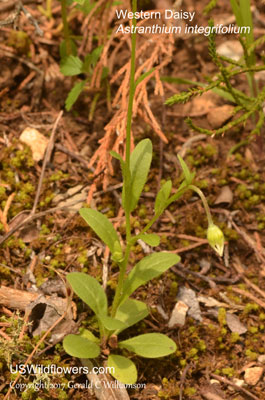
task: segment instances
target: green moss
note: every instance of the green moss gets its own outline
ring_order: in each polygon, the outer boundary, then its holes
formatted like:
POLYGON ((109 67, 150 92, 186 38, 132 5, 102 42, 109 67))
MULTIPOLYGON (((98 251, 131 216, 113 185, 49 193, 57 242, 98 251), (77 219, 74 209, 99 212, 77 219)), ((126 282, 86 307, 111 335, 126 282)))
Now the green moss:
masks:
POLYGON ((234 368, 226 367, 228 368, 222 368, 221 372, 225 375, 229 377, 233 377, 235 373, 234 368))
POLYGON ((218 319, 220 326, 226 325, 226 312, 225 308, 221 307, 220 307, 218 311, 218 319))
POLYGON ((192 387, 188 387, 184 389, 184 394, 187 396, 191 396, 195 395, 197 391, 196 388, 192 387))
POLYGON ((253 327, 249 327, 248 331, 252 334, 256 334, 258 331, 258 327, 252 326, 253 327))
POLYGON ((265 313, 261 312, 259 315, 259 319, 262 321, 265 321, 265 313))
POLYGON ((249 358, 254 361, 257 359, 258 355, 258 354, 249 349, 248 348, 245 352, 245 355, 249 358))
POLYGON ((21 31, 11 30, 9 34, 8 43, 8 45, 15 48, 19 53, 20 54, 29 55, 31 41, 27 33, 23 31, 21 31))
POLYGON ((193 358, 197 356, 198 351, 199 350, 193 347, 187 354, 188 359, 189 358, 193 358))
POLYGON ((247 303, 245 307, 243 312, 245 313, 243 314, 249 314, 253 312, 255 312, 259 310, 259 305, 255 303, 247 303))
POLYGON ((200 340, 197 346, 200 351, 203 352, 205 351, 207 347, 205 342, 204 340, 200 340))
POLYGON ((240 335, 236 332, 232 332, 230 338, 231 343, 236 343, 240 341, 241 339, 240 335))
POLYGON ((49 181, 52 182, 61 181, 59 180, 65 179, 69 177, 69 174, 66 174, 64 173, 60 170, 56 172, 49 177, 49 181))
POLYGON ((177 295, 178 287, 178 283, 175 281, 174 280, 171 284, 169 294, 171 295, 169 296, 175 297, 177 295))

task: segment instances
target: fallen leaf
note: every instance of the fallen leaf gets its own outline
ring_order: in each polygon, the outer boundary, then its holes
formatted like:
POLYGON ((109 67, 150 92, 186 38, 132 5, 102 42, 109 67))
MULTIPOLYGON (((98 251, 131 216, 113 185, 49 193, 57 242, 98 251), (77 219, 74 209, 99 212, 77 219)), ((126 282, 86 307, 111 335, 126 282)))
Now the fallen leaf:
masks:
POLYGON ((202 320, 201 312, 198 300, 196 296, 196 293, 191 289, 185 287, 181 287, 179 290, 177 297, 177 300, 181 301, 186 304, 189 308, 188 313, 188 315, 197 320, 201 322, 202 320))
POLYGON ((251 367, 253 368, 248 368, 245 370, 244 379, 247 384, 252 386, 256 385, 261 378, 264 370, 263 367, 251 367))
POLYGON ((228 120, 232 118, 234 109, 234 107, 230 105, 225 105, 213 108, 209 111, 207 115, 207 119, 209 123, 213 129, 217 129, 223 126, 228 120))
POLYGON ((215 205, 223 203, 228 204, 229 206, 232 204, 233 200, 233 194, 229 186, 223 186, 220 193, 219 194, 217 198, 214 203, 215 205))
POLYGON ((237 333, 240 335, 245 333, 247 332, 247 328, 241 323, 237 315, 227 312, 226 315, 226 319, 227 325, 232 332, 237 333))
POLYGON ((168 323, 168 327, 171 328, 172 328, 177 325, 184 326, 187 312, 189 308, 184 302, 180 301, 178 301, 175 306, 172 312, 170 319, 168 323))
POLYGON ((217 53, 221 55, 232 59, 236 61, 238 61, 243 55, 243 49, 239 41, 237 40, 230 40, 224 42, 217 47, 217 53))
POLYGON ((33 159, 37 162, 43 159, 49 140, 37 130, 33 128, 29 127, 26 127, 22 133, 19 138, 21 142, 25 143, 26 144, 30 147, 32 151, 32 155, 33 159))
MULTIPOLYGON (((31 328, 33 336, 40 335, 43 331, 47 331, 59 318, 65 312, 67 305, 67 300, 59 297, 51 297, 48 299, 41 295, 35 301, 30 304, 27 308, 30 312, 29 322, 32 322, 32 326, 31 328)), ((69 308, 68 312, 63 320, 53 329, 52 334, 50 338, 50 343, 54 343, 63 338, 67 334, 73 332, 76 324, 74 323, 71 309, 69 308)))

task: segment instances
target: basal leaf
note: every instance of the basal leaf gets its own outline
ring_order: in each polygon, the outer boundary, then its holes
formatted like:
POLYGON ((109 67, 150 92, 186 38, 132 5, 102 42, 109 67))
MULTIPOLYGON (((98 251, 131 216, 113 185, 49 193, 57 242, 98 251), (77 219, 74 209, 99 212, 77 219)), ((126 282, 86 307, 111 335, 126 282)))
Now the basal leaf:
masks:
POLYGON ((158 333, 148 333, 150 334, 145 334, 137 336, 121 342, 119 342, 119 347, 127 349, 127 350, 135 353, 140 356, 147 358, 156 358, 166 356, 175 352, 176 350, 176 345, 174 341, 165 335, 158 333))
POLYGON ((67 98, 65 102, 65 106, 67 111, 69 111, 78 98, 82 91, 86 83, 86 81, 79 81, 81 82, 77 82, 68 94, 67 98))
POLYGON ((80 336, 84 338, 97 344, 100 344, 100 339, 97 337, 90 331, 84 328, 83 327, 80 331, 80 336))
POLYGON ((180 257, 176 254, 163 252, 154 253, 145 257, 139 262, 135 266, 130 272, 124 283, 124 288, 122 300, 126 299, 128 297, 140 286, 146 283, 152 279, 157 277, 160 275, 172 266, 180 261, 180 257))
POLYGON ((105 328, 110 331, 123 330, 127 328, 127 325, 123 322, 121 321, 117 318, 113 318, 109 316, 103 315, 102 314, 99 318, 105 328))
POLYGON ((62 59, 60 65, 60 70, 63 75, 68 76, 72 76, 80 74, 82 72, 82 68, 83 64, 79 57, 71 55, 62 59))
POLYGON ((137 380, 137 370, 135 364, 129 359, 125 357, 118 355, 111 354, 108 358, 107 365, 110 369, 112 367, 115 372, 111 373, 112 376, 120 382, 126 384, 134 384, 137 380))
POLYGON ((166 207, 166 203, 170 195, 172 187, 172 183, 171 180, 169 180, 163 184, 158 193, 156 197, 155 204, 155 213, 163 212, 164 208, 166 207))
MULTIPOLYGON (((149 313, 148 309, 145 303, 142 302, 134 299, 126 299, 119 307, 117 311, 115 316, 118 320, 122 321, 126 324, 126 328, 131 326, 135 324, 146 317, 149 313)), ((117 334, 121 332, 121 331, 125 329, 119 329, 119 330, 115 332, 117 334)))
POLYGON ((141 234, 140 236, 139 234, 139 239, 140 239, 146 243, 147 244, 151 246, 158 246, 160 242, 160 237, 158 235, 154 234, 141 234))
MULTIPOLYGON (((82 208, 78 211, 82 217, 87 223, 94 231, 99 237, 109 248, 112 253, 114 252, 114 245, 116 241, 119 245, 121 251, 122 251, 117 233, 112 224, 105 215, 101 213, 96 210, 86 208, 82 208)), ((116 243, 115 247, 115 251, 118 251, 116 243)))
POLYGON ((70 334, 65 337, 63 341, 63 346, 66 352, 70 355, 74 357, 83 358, 95 358, 99 356, 100 352, 100 347, 95 343, 85 338, 78 335, 76 335, 70 334))
POLYGON ((92 309, 97 316, 107 314, 107 298, 105 293, 103 289, 97 280, 91 276, 84 273, 78 272, 72 272, 74 273, 69 273, 66 277, 71 286, 76 294, 92 309))

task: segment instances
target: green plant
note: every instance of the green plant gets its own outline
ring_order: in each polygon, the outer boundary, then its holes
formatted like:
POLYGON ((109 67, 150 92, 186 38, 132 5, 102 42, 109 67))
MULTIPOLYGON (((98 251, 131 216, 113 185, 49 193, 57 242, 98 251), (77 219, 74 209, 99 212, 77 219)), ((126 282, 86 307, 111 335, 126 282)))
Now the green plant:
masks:
MULTIPOLYGON (((93 69, 99 58, 103 48, 101 45, 93 50, 91 54, 86 55, 83 62, 78 56, 70 55, 63 57, 61 61, 60 68, 61 72, 66 76, 73 76, 81 74, 85 74, 86 78, 81 80, 75 84, 69 93, 66 99, 65 104, 66 110, 69 111, 78 98, 82 91, 85 90, 86 84, 89 83, 92 75, 93 69)), ((101 83, 105 83, 107 85, 106 79, 108 74, 108 70, 105 66, 102 71, 101 78, 101 83)), ((94 97, 91 108, 90 114, 92 114, 95 108, 100 93, 98 92, 94 97)))
MULTIPOLYGON (((76 3, 75 8, 87 15, 93 9, 96 4, 95 2, 88 0, 69 1, 61 0, 61 7, 63 27, 63 33, 64 39, 60 46, 60 57, 61 55, 60 69, 63 75, 70 76, 85 75, 85 78, 78 81, 73 87, 66 98, 65 105, 66 110, 69 111, 72 107, 82 92, 88 88, 90 83, 93 71, 103 49, 103 46, 96 47, 91 53, 86 55, 83 61, 77 56, 77 48, 74 40, 75 36, 71 34, 67 18, 67 6, 76 3)), ((110 92, 107 79, 108 73, 108 67, 103 67, 101 72, 100 81, 101 86, 95 94, 92 101, 89 114, 89 120, 92 120, 95 108, 101 92, 102 88, 106 90, 108 101, 110 96, 110 92)))
MULTIPOLYGON (((214 24, 212 20, 209 21, 209 53, 219 72, 216 77, 208 78, 208 83, 194 82, 187 80, 175 78, 170 78, 171 82, 190 84, 194 86, 188 91, 182 92, 171 97, 166 100, 166 104, 171 105, 178 103, 184 103, 196 96, 199 96, 206 92, 211 91, 221 96, 227 100, 235 104, 234 111, 234 119, 218 129, 212 130, 202 128, 194 124, 191 118, 187 118, 186 122, 193 130, 210 135, 219 135, 240 124, 244 124, 251 116, 254 125, 249 138, 260 134, 264 121, 263 103, 265 99, 265 86, 258 94, 258 90, 255 79, 255 72, 265 70, 265 65, 256 65, 255 49, 265 41, 265 35, 254 42, 253 29, 253 25, 250 4, 250 0, 230 0, 231 5, 238 27, 250 29, 242 29, 239 38, 244 53, 242 58, 238 62, 232 59, 221 55, 216 51, 215 34, 214 24), (244 93, 232 86, 231 80, 235 77, 244 73, 246 74, 250 89, 250 95, 244 93)), ((216 5, 217 1, 212 0, 205 9, 206 14, 216 5)), ((169 80, 166 76, 164 79, 169 80)))
MULTIPOLYGON (((135 90, 137 86, 151 71, 144 74, 135 82, 135 58, 136 34, 132 33, 130 85, 127 119, 126 142, 126 153, 125 162, 118 153, 111 151, 112 156, 120 161, 123 179, 122 206, 124 210, 126 223, 126 243, 122 246, 118 233, 107 217, 96 210, 88 208, 82 208, 79 213, 96 234, 110 249, 112 261, 119 267, 119 277, 113 301, 109 310, 106 294, 97 280, 93 277, 83 273, 74 272, 67 275, 67 279, 73 290, 90 308, 95 314, 99 330, 99 338, 84 328, 79 335, 69 335, 64 338, 63 345, 67 353, 73 356, 83 358, 97 358, 101 352, 108 355, 107 366, 112 369, 111 374, 121 382, 129 384, 135 383, 137 379, 137 372, 136 367, 130 357, 125 357, 124 353, 129 352, 147 358, 154 358, 166 356, 176 351, 176 345, 174 341, 160 333, 149 333, 136 336, 126 340, 118 341, 118 335, 124 330, 142 320, 149 314, 147 306, 142 302, 129 297, 141 286, 159 276, 180 261, 180 256, 165 252, 153 253, 143 258, 127 273, 130 254, 133 247, 139 238, 151 246, 158 246, 160 241, 159 236, 153 233, 147 233, 168 206, 178 199, 188 190, 193 190, 200 196, 203 202, 209 222, 208 239, 210 243, 218 253, 222 256, 224 238, 221 231, 213 224, 207 202, 202 192, 192 184, 195 174, 190 172, 185 162, 179 156, 179 161, 185 178, 176 192, 171 194, 172 184, 171 180, 166 181, 162 186, 156 197, 154 207, 154 216, 146 224, 139 234, 133 236, 131 226, 131 214, 136 208, 141 194, 147 179, 152 159, 152 143, 148 138, 140 141, 131 154, 131 130, 133 103, 135 90), (123 355, 117 354, 120 349, 123 355)), ((137 0, 133 0, 133 11, 136 11, 137 0)), ((136 27, 136 18, 132 22, 136 27)))

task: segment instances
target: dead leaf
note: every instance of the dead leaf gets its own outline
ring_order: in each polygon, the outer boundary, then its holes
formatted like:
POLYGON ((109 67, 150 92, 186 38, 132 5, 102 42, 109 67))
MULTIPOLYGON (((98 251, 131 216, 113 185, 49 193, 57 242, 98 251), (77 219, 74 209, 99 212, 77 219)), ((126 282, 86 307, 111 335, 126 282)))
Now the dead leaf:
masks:
POLYGON ((248 368, 245 370, 244 379, 247 384, 252 386, 256 385, 261 378, 264 370, 263 367, 251 367, 253 368, 248 368))
MULTIPOLYGON (((33 323, 31 328, 33 336, 40 335, 43 331, 47 331, 59 318, 65 312, 67 305, 67 300, 59 297, 51 297, 48 299, 41 295, 33 302, 28 305, 27 308, 30 312, 30 316, 29 321, 33 323)), ((53 329, 50 341, 52 344, 62 339, 65 335, 74 331, 76 323, 74 323, 71 309, 69 308, 68 312, 63 320, 53 329)))
POLYGON ((35 224, 31 224, 20 231, 19 235, 22 240, 26 243, 30 243, 39 237, 39 230, 36 226, 35 224))
POLYGON ((34 161, 39 161, 43 159, 49 140, 36 129, 30 127, 26 127, 20 136, 20 141, 26 144, 31 148, 34 161))
POLYGON ((78 185, 69 189, 68 189, 66 193, 56 195, 53 199, 53 203, 60 207, 68 207, 69 205, 69 209, 78 211, 80 208, 80 203, 81 203, 86 200, 87 194, 87 188, 84 188, 83 185, 78 185), (75 202, 76 200, 76 204, 71 204, 75 202))
POLYGON ((190 117, 199 117, 207 114, 211 109, 215 109, 217 104, 220 99, 218 96, 213 93, 209 92, 203 94, 199 97, 195 97, 192 101, 184 105, 180 105, 178 106, 182 113, 190 117))
POLYGON ((229 206, 232 204, 233 200, 233 194, 229 186, 226 186, 222 187, 221 191, 214 203, 215 205, 223 203, 230 205, 229 206))
POLYGON ((238 61, 243 55, 243 49, 239 41, 237 40, 231 40, 223 42, 221 45, 220 44, 217 48, 217 53, 223 56, 233 59, 233 60, 238 61))
POLYGON ((188 314, 190 316, 196 320, 200 321, 201 323, 202 319, 201 312, 198 300, 196 296, 196 293, 191 289, 185 287, 181 287, 179 290, 177 298, 178 300, 183 302, 184 303, 189 307, 188 314))
POLYGON ((16 216, 12 218, 10 222, 8 224, 10 230, 11 230, 15 227, 21 223, 29 216, 30 212, 31 211, 24 210, 20 212, 16 215, 16 216))
POLYGON ((213 129, 217 129, 223 126, 228 120, 232 118, 234 109, 234 107, 230 105, 225 105, 217 107, 211 109, 207 115, 207 119, 209 123, 213 129))
POLYGON ((185 324, 186 314, 189 308, 184 302, 180 301, 178 301, 175 306, 172 312, 170 319, 168 323, 168 327, 171 328, 172 328, 177 325, 184 326, 185 324))
POLYGON ((53 159, 54 163, 60 164, 64 164, 67 160, 67 155, 64 153, 57 151, 54 154, 54 155, 53 159))
POLYGON ((226 315, 226 319, 227 325, 232 332, 237 333, 240 335, 245 333, 247 332, 247 328, 241 323, 237 315, 227 312, 226 315))

